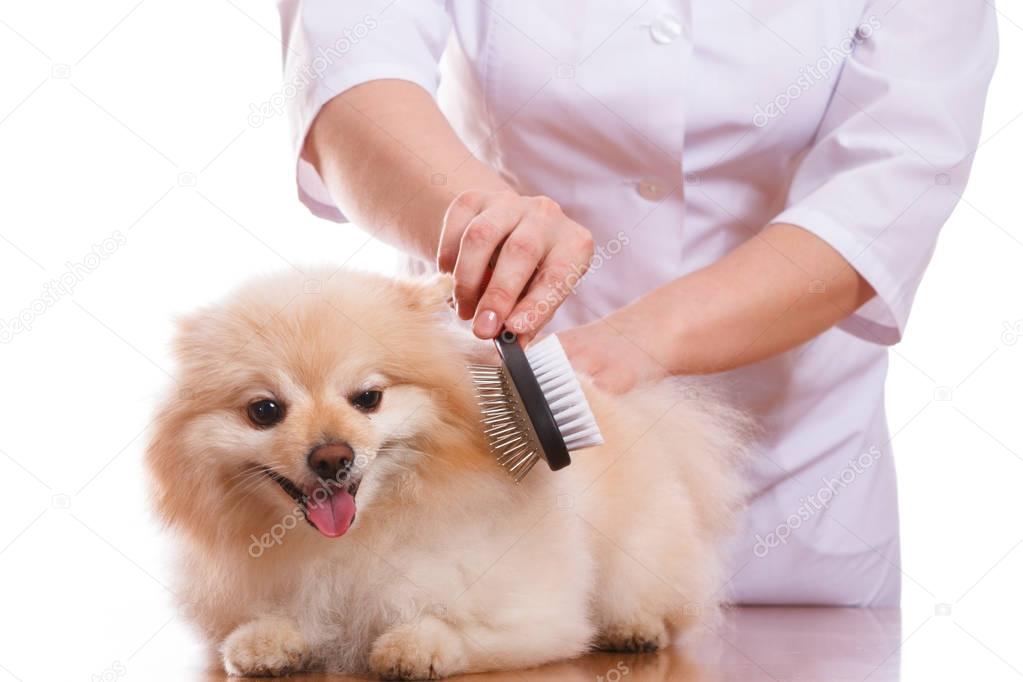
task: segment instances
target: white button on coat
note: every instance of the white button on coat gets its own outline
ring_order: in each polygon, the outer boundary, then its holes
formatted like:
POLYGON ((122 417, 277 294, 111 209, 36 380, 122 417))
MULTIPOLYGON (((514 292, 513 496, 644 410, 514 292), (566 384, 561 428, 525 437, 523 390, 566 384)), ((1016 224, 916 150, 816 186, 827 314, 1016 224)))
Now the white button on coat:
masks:
POLYGON ((637 183, 637 192, 644 198, 651 201, 657 201, 665 196, 664 188, 654 180, 643 180, 637 183))
POLYGON ((903 334, 915 292, 942 226, 963 190, 978 137, 986 90, 997 56, 995 9, 981 0, 876 1, 762 0, 752 4, 713 0, 653 0, 641 4, 574 0, 552 3, 461 0, 279 0, 287 42, 286 77, 298 93, 291 103, 300 197, 317 215, 343 220, 313 168, 297 157, 309 125, 327 99, 371 79, 402 78, 433 92, 465 143, 528 194, 548 194, 593 232, 597 244, 627 243, 568 299, 553 327, 581 324, 626 304, 648 290, 715 261, 773 221, 798 225, 829 243, 867 279, 878 294, 837 327, 789 353, 731 372, 725 382, 762 423, 757 453, 750 470, 753 498, 733 548, 733 575, 726 593, 739 602, 895 605, 900 590, 898 525, 894 468, 884 406, 887 348, 903 334))
POLYGON ((661 44, 669 44, 679 37, 683 31, 683 26, 681 22, 677 17, 670 15, 662 15, 653 21, 650 27, 650 35, 654 42, 661 44))

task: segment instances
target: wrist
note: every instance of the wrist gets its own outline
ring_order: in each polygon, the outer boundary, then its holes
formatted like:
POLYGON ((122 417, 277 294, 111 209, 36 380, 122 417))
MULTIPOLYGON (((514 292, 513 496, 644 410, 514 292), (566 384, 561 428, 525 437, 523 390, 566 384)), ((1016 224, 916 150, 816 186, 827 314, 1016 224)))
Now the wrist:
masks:
POLYGON ((607 319, 610 325, 639 348, 639 350, 668 375, 674 375, 688 372, 685 361, 683 317, 663 290, 659 289, 648 293, 635 301, 610 314, 607 319))

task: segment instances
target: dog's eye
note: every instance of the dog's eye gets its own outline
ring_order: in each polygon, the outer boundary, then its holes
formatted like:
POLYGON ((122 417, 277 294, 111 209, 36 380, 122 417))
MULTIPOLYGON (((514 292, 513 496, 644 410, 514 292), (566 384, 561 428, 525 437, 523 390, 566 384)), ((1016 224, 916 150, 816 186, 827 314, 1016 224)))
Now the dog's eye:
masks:
POLYGON ((252 423, 260 427, 270 427, 276 424, 282 420, 284 416, 284 409, 282 405, 274 400, 268 399, 261 399, 253 402, 249 404, 247 410, 248 416, 252 423))
POLYGON ((363 411, 371 411, 377 408, 382 398, 382 391, 378 390, 367 390, 356 395, 351 401, 355 407, 363 411))

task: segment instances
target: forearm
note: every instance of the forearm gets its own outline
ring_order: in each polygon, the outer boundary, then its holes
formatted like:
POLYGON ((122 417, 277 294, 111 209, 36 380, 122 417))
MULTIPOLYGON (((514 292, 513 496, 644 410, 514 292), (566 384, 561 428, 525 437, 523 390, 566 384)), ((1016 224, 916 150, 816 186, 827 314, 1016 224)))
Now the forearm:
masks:
POLYGON ((376 80, 354 87, 328 102, 312 124, 302 154, 320 173, 334 200, 347 217, 382 240, 430 261, 435 260, 444 214, 453 198, 466 189, 505 190, 509 188, 497 173, 475 158, 459 139, 429 93, 411 82, 396 80, 376 80))
POLYGON ((645 352, 672 374, 695 374, 729 370, 785 352, 809 340, 841 321, 875 294, 871 287, 834 248, 815 235, 793 225, 774 224, 715 263, 661 287, 621 311, 612 323, 626 336, 635 336, 645 352))

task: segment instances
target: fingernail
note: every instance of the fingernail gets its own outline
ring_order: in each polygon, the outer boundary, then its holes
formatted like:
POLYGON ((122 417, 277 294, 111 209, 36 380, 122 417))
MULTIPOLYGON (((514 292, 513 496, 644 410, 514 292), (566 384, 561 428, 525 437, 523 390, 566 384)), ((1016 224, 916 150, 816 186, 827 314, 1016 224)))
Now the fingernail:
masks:
POLYGON ((477 314, 474 324, 474 331, 477 336, 481 338, 493 338, 498 333, 498 324, 496 311, 488 310, 484 310, 477 314))

